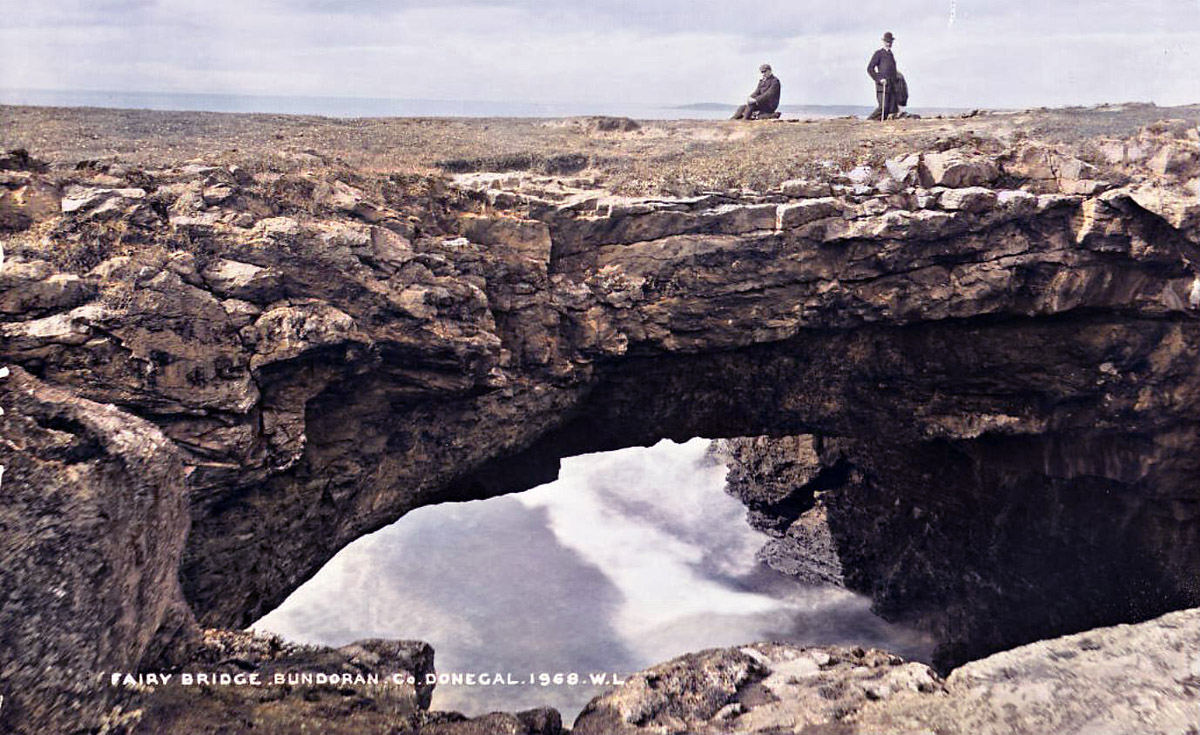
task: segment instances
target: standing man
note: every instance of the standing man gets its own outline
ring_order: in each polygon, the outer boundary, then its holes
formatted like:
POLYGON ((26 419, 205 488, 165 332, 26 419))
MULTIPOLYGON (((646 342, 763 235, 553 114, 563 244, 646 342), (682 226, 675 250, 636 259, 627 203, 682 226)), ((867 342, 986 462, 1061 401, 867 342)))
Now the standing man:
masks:
POLYGON ((780 101, 781 87, 779 79, 775 77, 769 64, 762 64, 760 68, 761 78, 756 88, 745 104, 739 107, 731 119, 743 119, 750 120, 768 117, 775 113, 780 101))
POLYGON ((867 119, 880 119, 881 115, 885 117, 895 116, 899 109, 896 85, 898 74, 896 62, 891 49, 894 39, 893 34, 889 31, 882 36, 883 47, 875 51, 867 66, 867 73, 875 81, 877 100, 877 108, 867 119))

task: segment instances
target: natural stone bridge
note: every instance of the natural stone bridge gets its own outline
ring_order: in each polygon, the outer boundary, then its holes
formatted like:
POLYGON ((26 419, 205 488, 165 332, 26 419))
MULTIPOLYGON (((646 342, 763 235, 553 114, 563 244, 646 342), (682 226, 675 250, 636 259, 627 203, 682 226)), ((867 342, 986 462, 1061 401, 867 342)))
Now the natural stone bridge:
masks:
MULTIPOLYGON (((12 365, 24 424, 6 423, 5 484, 66 488, 64 461, 97 472, 93 513, 127 517, 134 550, 114 569, 115 583, 141 592, 110 604, 129 625, 97 655, 131 664, 163 651, 193 624, 168 580, 178 560, 185 602, 205 626, 242 627, 271 609, 346 544, 420 506, 518 491, 553 478, 561 457, 675 438, 813 434, 828 438, 824 460, 853 489, 838 520, 849 585, 873 593, 884 611, 923 619, 948 642, 948 662, 1038 637, 1200 604, 1200 490, 1196 485, 1200 394, 1197 258, 1200 212, 1196 199, 1197 142, 1186 135, 1145 133, 1137 141, 1111 141, 1097 165, 1036 144, 992 156, 967 148, 912 156, 767 192, 718 192, 681 200, 610 197, 593 181, 500 174, 465 174, 451 185, 203 167, 78 174, 66 182, 32 170, 7 173, 9 223, 23 231, 0 278, 0 362, 12 365), (121 477, 160 473, 132 498, 121 477), (1013 557, 1011 549, 1035 537, 1045 543, 1013 557), (186 492, 192 527, 176 510, 186 492), (960 619, 926 619, 950 606, 960 619), (983 600, 975 608, 955 607, 965 595, 983 600)), ((53 516, 42 498, 27 497, 14 518, 53 516)), ((93 615, 52 601, 47 618, 93 615)))

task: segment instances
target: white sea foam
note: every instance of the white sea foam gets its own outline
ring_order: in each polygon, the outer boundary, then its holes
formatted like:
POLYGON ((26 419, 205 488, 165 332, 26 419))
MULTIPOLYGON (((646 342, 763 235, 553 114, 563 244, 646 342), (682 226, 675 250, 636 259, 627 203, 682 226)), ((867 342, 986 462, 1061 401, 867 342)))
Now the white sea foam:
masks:
MULTIPOLYGON (((651 449, 634 448, 565 460, 558 481, 522 494, 518 499, 529 508, 545 508, 558 541, 598 567, 624 596, 616 627, 633 646, 657 640, 667 625, 683 627, 686 620, 703 621, 705 616, 720 616, 725 630, 735 627, 736 616, 753 616, 785 607, 785 601, 736 589, 705 574, 704 562, 713 556, 725 573, 750 572, 755 552, 768 539, 744 523, 745 507, 723 492, 724 468, 703 461, 708 442, 699 438, 682 445, 664 441, 651 449)), ((707 641, 688 641, 681 645, 713 645, 707 641)), ((705 638, 706 625, 700 624, 697 638, 705 638)))
MULTIPOLYGON (((429 641, 437 652, 438 671, 535 672, 631 672, 689 651, 768 638, 806 643, 884 644, 911 654, 925 645, 921 638, 871 616, 867 600, 842 590, 805 587, 763 570, 753 556, 767 538, 745 524, 745 507, 723 492, 725 469, 706 459, 706 439, 566 459, 558 481, 515 496, 417 509, 389 527, 349 545, 319 573, 255 626, 304 642, 339 645, 364 637, 411 638, 429 641)), ((601 688, 477 687, 437 687, 433 706, 474 714, 544 705, 557 706, 569 720, 601 688)))

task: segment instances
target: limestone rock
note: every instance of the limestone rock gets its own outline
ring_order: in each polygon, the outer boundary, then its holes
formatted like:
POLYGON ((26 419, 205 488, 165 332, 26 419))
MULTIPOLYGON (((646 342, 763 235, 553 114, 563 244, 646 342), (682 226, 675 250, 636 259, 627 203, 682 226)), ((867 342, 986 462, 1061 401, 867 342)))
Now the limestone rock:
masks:
POLYGON ((255 323, 247 338, 255 346, 255 355, 251 362, 251 368, 256 369, 272 363, 291 359, 315 348, 341 344, 352 338, 354 326, 352 317, 333 307, 321 303, 308 306, 278 307, 265 312, 255 323))
POLYGON ((205 204, 211 206, 222 204, 228 201, 235 193, 235 189, 227 184, 217 184, 203 189, 202 197, 205 204))
POLYGON ((522 220, 507 218, 489 218, 467 215, 461 220, 464 236, 473 241, 488 245, 501 245, 521 252, 523 256, 536 261, 549 262, 551 247, 551 239, 549 227, 544 223, 534 220, 522 220))
MULTIPOLYGON (((686 196, 614 194, 592 175, 542 176, 528 168, 588 166, 589 159, 525 161, 527 171, 479 172, 471 182, 333 170, 316 155, 288 156, 284 169, 238 179, 224 167, 202 162, 143 172, 115 166, 7 173, 2 187, 70 186, 71 211, 8 238, 6 267, 35 263, 10 290, 49 288, 0 321, 0 359, 82 398, 143 417, 171 440, 185 465, 193 524, 179 569, 187 601, 205 625, 244 626, 269 610, 348 542, 421 506, 522 490, 553 478, 562 456, 678 437, 820 434, 821 469, 799 495, 780 491, 771 509, 798 501, 773 531, 816 549, 821 525, 796 526, 822 508, 846 586, 869 594, 884 614, 916 622, 945 642, 938 664, 957 663, 1035 639, 1200 604, 1195 524, 1200 334, 1190 300, 1196 276, 1186 174, 1158 175, 1143 163, 1163 146, 1164 130, 1129 142, 1148 153, 1108 171, 1052 169, 1045 181, 1006 171, 1028 194, 962 186, 879 192, 865 182, 761 192, 736 187, 686 196), (1062 194, 1061 174, 1092 181, 1140 178, 1168 194, 1137 203, 1132 184, 1098 194, 1062 194), (206 205, 203 191, 221 185, 237 193, 206 205)), ((991 176, 986 161, 1020 164, 994 140, 961 144, 952 154, 968 163, 959 183, 991 176)), ((1082 147, 1062 142, 1046 148, 1083 161, 1082 147)), ((730 721, 742 703, 727 701, 713 711, 730 721)))
POLYGON ((203 273, 203 277, 213 292, 221 297, 238 299, 263 304, 273 302, 282 295, 282 284, 279 275, 270 269, 229 259, 219 258, 210 263, 203 273))
POLYGON ((875 172, 870 166, 860 165, 845 173, 843 177, 846 182, 853 186, 864 186, 872 184, 876 178, 875 172))
POLYGON ((1200 178, 1188 184, 1190 189, 1181 190, 1174 188, 1168 188, 1153 184, 1144 185, 1136 188, 1129 192, 1129 197, 1141 207, 1161 217, 1174 228, 1189 235, 1194 242, 1200 243, 1200 178))
POLYGON ((787 527, 783 536, 769 541, 755 555, 773 569, 794 578, 807 585, 830 585, 841 587, 845 586, 845 577, 841 560, 837 550, 837 539, 829 528, 828 513, 824 505, 818 502, 815 507, 803 513, 787 527))
POLYGON ((1038 209, 1038 197, 1028 192, 1020 190, 1003 190, 997 192, 996 202, 998 206, 1021 216, 1028 216, 1038 209))
POLYGON ((901 184, 917 186, 922 184, 922 155, 913 153, 906 156, 890 159, 885 164, 886 169, 893 180, 901 184))
POLYGON ((804 488, 820 472, 821 466, 811 435, 773 439, 765 437, 733 439, 722 441, 720 451, 724 456, 728 470, 726 478, 726 491, 743 502, 751 510, 750 523, 755 527, 768 532, 780 532, 801 513, 811 507, 813 502, 811 491, 804 488))
POLYGON ((81 725, 95 726, 111 704, 112 693, 99 678, 106 672, 135 670, 171 612, 184 607, 178 583, 178 567, 189 524, 187 487, 181 455, 159 428, 114 407, 96 404, 64 390, 48 386, 15 366, 0 382, 0 465, 4 466, 0 499, 0 549, 6 562, 0 566, 0 585, 7 595, 0 611, 0 641, 7 656, 0 666, 5 685, 0 727, 11 733, 68 732, 81 725))
POLYGON ((579 716, 572 731, 579 734, 690 733, 695 735, 740 733, 766 735, 781 732, 834 732, 852 735, 884 732, 907 735, 935 732, 950 735, 1011 735, 1052 732, 1067 735, 1132 731, 1154 735, 1185 733, 1195 724, 1196 659, 1200 654, 1200 611, 1188 610, 1134 626, 1119 626, 1029 645, 963 666, 943 681, 927 667, 879 651, 831 647, 806 649, 767 643, 690 654, 629 677, 625 685, 594 699, 579 716))
POLYGON ((377 223, 387 218, 388 214, 386 210, 378 204, 366 198, 363 192, 341 181, 335 181, 330 185, 324 188, 316 194, 318 201, 333 208, 353 215, 369 223, 377 223))
POLYGON ((1070 195, 1094 195, 1110 186, 1107 182, 1100 180, 1100 174, 1095 166, 1077 157, 1041 144, 1030 144, 1017 148, 1004 163, 1004 169, 1007 174, 1027 181, 1032 188, 1039 193, 1059 192, 1070 195))
POLYGON ((992 159, 974 155, 962 150, 953 149, 945 152, 924 154, 923 163, 929 178, 924 182, 929 186, 941 186, 953 188, 986 186, 998 180, 1000 169, 992 159))
POLYGON ((1180 142, 1164 145, 1148 162, 1149 169, 1160 176, 1177 175, 1189 175, 1193 176, 1200 172, 1200 151, 1195 145, 1180 142))
POLYGON ((337 649, 294 645, 273 637, 244 632, 205 630, 200 643, 189 652, 188 664, 167 683, 146 687, 117 687, 119 707, 127 716, 131 733, 152 732, 167 735, 220 732, 232 735, 266 733, 282 735, 310 730, 337 735, 382 732, 411 735, 426 731, 421 726, 433 689, 424 678, 433 671, 433 651, 427 644, 413 641, 360 640, 337 649), (257 677, 258 684, 202 686, 180 684, 181 673, 203 673, 213 677, 257 677), (306 681, 300 676, 318 674, 340 677, 336 684, 306 681), (368 676, 378 677, 379 684, 369 683, 368 676))
POLYGON ((423 735, 559 735, 564 732, 562 728, 561 717, 557 711, 549 708, 541 708, 515 713, 492 713, 472 718, 468 718, 456 713, 437 712, 431 713, 425 717, 420 731, 423 735))
POLYGON ((939 694, 943 683, 927 666, 909 663, 882 651, 833 647, 807 649, 771 643, 758 643, 737 648, 717 649, 691 654, 628 677, 624 685, 593 700, 578 717, 571 732, 581 735, 631 735, 635 733, 690 733, 696 735, 723 733, 763 733, 814 731, 853 721, 857 713, 873 701, 887 700, 904 692, 939 694))
POLYGON ((54 312, 67 310, 82 304, 95 296, 97 291, 96 283, 73 274, 55 273, 49 264, 43 261, 9 263, 0 274, 0 314, 41 317, 54 312))
POLYGON ((1200 610, 1173 613, 1139 625, 1118 626, 1028 645, 965 665, 946 678, 946 696, 936 697, 906 693, 868 707, 854 722, 858 732, 876 732, 880 728, 894 732, 942 732, 951 735, 981 735, 1047 732, 1077 735, 1100 732, 1135 732, 1153 735, 1185 733, 1196 725, 1196 662, 1200 654, 1200 610))
POLYGON ((65 191, 61 204, 62 214, 75 214, 90 211, 96 216, 103 214, 114 215, 126 210, 132 202, 137 202, 146 198, 146 190, 139 188, 117 188, 71 186, 65 191))
POLYGON ((826 197, 815 199, 808 199, 778 206, 778 219, 776 225, 778 229, 789 229, 798 227, 814 221, 840 215, 842 211, 842 205, 840 201, 832 197, 826 197))
POLYGON ((942 193, 939 199, 940 204, 945 210, 975 212, 983 212, 994 208, 997 202, 997 194, 990 189, 974 186, 955 189, 949 189, 942 193))
POLYGON ((57 188, 40 180, 23 180, 20 185, 13 187, 0 187, 0 231, 6 230, 17 231, 25 229, 35 223, 47 220, 58 214, 61 207, 61 198, 57 188))

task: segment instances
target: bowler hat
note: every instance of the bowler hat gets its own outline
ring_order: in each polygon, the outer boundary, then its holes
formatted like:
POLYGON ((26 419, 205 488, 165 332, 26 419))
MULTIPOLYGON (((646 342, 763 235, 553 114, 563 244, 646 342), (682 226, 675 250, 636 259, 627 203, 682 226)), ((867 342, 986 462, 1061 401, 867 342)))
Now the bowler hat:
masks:
POLYGON ((893 42, 894 38, 893 34, 889 31, 884 33, 882 40, 886 42, 893 42))

